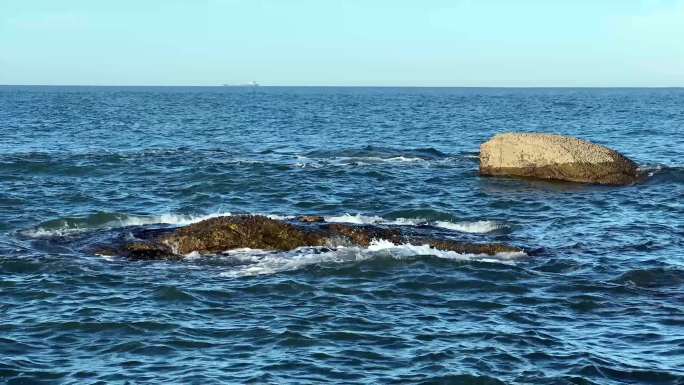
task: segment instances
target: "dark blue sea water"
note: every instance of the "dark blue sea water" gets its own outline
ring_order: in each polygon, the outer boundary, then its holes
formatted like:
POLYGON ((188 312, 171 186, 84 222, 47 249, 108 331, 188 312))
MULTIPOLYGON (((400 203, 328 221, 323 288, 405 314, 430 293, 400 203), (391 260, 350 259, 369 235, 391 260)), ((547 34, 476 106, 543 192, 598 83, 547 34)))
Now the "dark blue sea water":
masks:
POLYGON ((207 88, 17 87, 0 87, 0 381, 9 384, 233 384, 684 384, 684 89, 463 89, 215 87, 207 88), (317 213, 332 221, 429 225, 467 240, 508 243, 526 248, 527 255, 491 257, 440 253, 415 245, 391 246, 379 241, 369 249, 345 248, 332 251, 305 249, 282 253, 240 249, 221 256, 190 255, 182 262, 138 262, 92 254, 90 246, 105 236, 139 227, 177 226, 228 213, 260 213, 277 217, 317 213), (638 162, 651 176, 642 184, 615 188, 478 176, 478 145, 502 131, 534 131, 570 134, 615 148, 638 162))

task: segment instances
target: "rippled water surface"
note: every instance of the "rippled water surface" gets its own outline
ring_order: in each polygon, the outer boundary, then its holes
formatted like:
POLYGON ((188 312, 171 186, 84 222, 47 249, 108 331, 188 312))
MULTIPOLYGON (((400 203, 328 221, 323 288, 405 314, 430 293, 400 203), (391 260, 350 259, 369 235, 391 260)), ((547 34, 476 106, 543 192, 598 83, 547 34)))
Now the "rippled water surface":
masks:
POLYGON ((11 384, 171 383, 188 384, 237 383, 272 384, 684 384, 684 89, 469 89, 315 88, 164 88, 0 87, 0 382, 11 384), (330 221, 427 226, 469 241, 507 243, 523 247, 528 255, 491 257, 435 252, 419 245, 393 246, 379 240, 369 248, 301 249, 285 253, 238 249, 219 256, 190 255, 181 262, 137 262, 91 254, 88 247, 102 237, 135 229, 185 225, 213 216, 256 212, 278 218, 301 214, 320 214, 330 221), (477 176, 478 145, 502 131, 541 131, 573 135, 615 148, 638 162, 651 176, 639 185, 615 188, 477 176))

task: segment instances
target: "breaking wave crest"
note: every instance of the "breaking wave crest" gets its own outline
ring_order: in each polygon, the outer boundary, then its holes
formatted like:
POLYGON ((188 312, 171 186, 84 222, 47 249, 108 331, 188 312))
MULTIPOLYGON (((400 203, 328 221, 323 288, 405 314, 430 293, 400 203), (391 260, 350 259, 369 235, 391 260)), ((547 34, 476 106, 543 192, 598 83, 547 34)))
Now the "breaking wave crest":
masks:
POLYGON ((359 148, 351 148, 335 150, 319 150, 313 151, 297 156, 297 161, 294 166, 305 168, 319 168, 329 166, 358 166, 384 164, 424 164, 430 162, 447 162, 462 158, 451 156, 433 148, 398 149, 389 147, 366 146, 359 148))
POLYGON ((481 221, 465 222, 457 222, 439 221, 435 222, 435 226, 451 230, 469 233, 488 233, 509 228, 509 226, 501 222, 485 220, 479 220, 481 221))
POLYGON ((640 166, 639 171, 648 178, 646 183, 665 183, 684 184, 684 166, 670 166, 662 164, 653 164, 651 165, 644 165, 640 166))
POLYGON ((184 226, 204 220, 216 217, 232 215, 228 212, 219 212, 210 214, 200 215, 181 214, 139 215, 100 213, 84 217, 74 217, 47 221, 35 228, 23 231, 22 235, 35 238, 39 238, 57 236, 64 236, 93 230, 157 224, 161 224, 179 226, 184 226))
MULTIPOLYGON (((221 273, 222 276, 235 277, 266 275, 302 269, 314 265, 333 263, 345 263, 358 262, 378 258, 403 259, 420 256, 429 256, 456 261, 476 261, 497 263, 514 264, 516 259, 528 256, 523 252, 517 252, 499 253, 495 255, 477 254, 463 254, 452 251, 445 251, 432 248, 428 245, 403 244, 397 245, 387 240, 374 240, 367 248, 355 247, 339 247, 333 250, 320 247, 307 247, 299 248, 289 252, 270 252, 262 250, 246 249, 238 249, 225 252, 221 257, 230 262, 230 270, 221 273)), ((185 257, 192 259, 198 258, 198 254, 192 254, 185 257)))
POLYGON ((306 156, 314 158, 373 158, 382 159, 403 158, 429 160, 444 158, 448 155, 434 148, 425 148, 403 149, 389 147, 373 146, 366 146, 358 148, 353 148, 330 150, 317 150, 306 153, 306 156))
POLYGON ((297 161, 295 164, 296 167, 305 168, 319 168, 329 166, 360 166, 387 163, 418 163, 427 162, 430 160, 416 157, 399 156, 386 158, 370 156, 360 157, 338 157, 330 159, 321 159, 311 158, 304 156, 297 156, 297 161))
POLYGON ((462 221, 454 222, 443 220, 434 221, 423 218, 405 218, 387 219, 377 216, 367 216, 359 214, 345 214, 338 216, 328 216, 324 218, 328 222, 337 222, 359 224, 376 224, 405 225, 418 226, 422 225, 431 226, 467 233, 477 233, 481 234, 510 229, 510 226, 500 221, 483 220, 475 221, 462 221))
MULTIPOLYGON (((229 212, 217 212, 208 214, 179 214, 169 213, 157 215, 134 215, 115 213, 99 213, 83 217, 70 217, 52 220, 43 223, 35 228, 22 231, 21 234, 30 238, 44 238, 58 236, 66 236, 95 230, 121 228, 131 226, 159 225, 184 226, 217 217, 234 215, 229 212)), ((460 221, 432 220, 424 218, 402 218, 388 219, 378 216, 372 216, 357 214, 344 214, 323 217, 327 222, 340 223, 387 225, 420 226, 430 226, 467 233, 482 234, 511 229, 508 224, 498 221, 483 220, 475 221, 460 221)), ((294 216, 256 213, 254 215, 264 215, 272 219, 285 220, 294 218, 294 216)))

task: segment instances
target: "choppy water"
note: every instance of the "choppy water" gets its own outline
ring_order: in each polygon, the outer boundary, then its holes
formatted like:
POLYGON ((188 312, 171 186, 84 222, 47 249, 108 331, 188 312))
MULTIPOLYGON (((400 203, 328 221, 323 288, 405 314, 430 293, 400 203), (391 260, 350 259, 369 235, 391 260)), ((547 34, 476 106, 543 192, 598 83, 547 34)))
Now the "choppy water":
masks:
POLYGON ((94 383, 415 384, 684 384, 684 89, 538 89, 238 88, 120 88, 0 87, 0 382, 11 384, 58 383, 94 383), (85 246, 103 234, 126 231, 127 226, 176 226, 227 213, 259 213, 277 216, 320 213, 330 220, 369 223, 427 224, 469 240, 503 242, 525 247, 529 255, 488 258, 430 251, 420 245, 390 246, 378 240, 370 249, 345 248, 334 251, 303 249, 281 254, 241 249, 220 257, 190 256, 183 262, 136 262, 87 254, 85 246), (619 149, 653 174, 644 184, 615 188, 478 177, 478 144, 501 131, 543 131, 574 135, 619 149))

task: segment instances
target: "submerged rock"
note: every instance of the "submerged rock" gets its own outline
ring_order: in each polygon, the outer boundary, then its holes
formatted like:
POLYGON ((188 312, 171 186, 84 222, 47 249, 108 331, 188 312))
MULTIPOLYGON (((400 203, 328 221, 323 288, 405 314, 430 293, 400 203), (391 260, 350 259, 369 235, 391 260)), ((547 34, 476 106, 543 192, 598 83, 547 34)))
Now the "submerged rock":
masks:
POLYGON ((138 233, 136 241, 127 241, 122 244, 108 249, 111 253, 138 260, 179 259, 184 255, 194 252, 202 254, 214 254, 233 249, 246 248, 280 251, 287 251, 306 246, 325 246, 329 247, 348 246, 368 247, 373 240, 385 240, 396 244, 409 243, 425 245, 438 249, 473 254, 487 254, 492 255, 503 252, 522 252, 519 248, 498 244, 483 244, 460 242, 446 238, 436 238, 420 233, 413 233, 399 226, 382 226, 333 223, 322 223, 318 221, 303 221, 291 222, 255 215, 239 215, 213 218, 173 230, 161 229, 157 232, 148 230, 138 233))
POLYGON ((496 135, 480 147, 480 174, 487 176, 516 176, 586 183, 610 185, 628 185, 636 182, 639 177, 636 164, 632 161, 614 150, 576 138, 558 135, 529 133, 507 133, 496 135))

